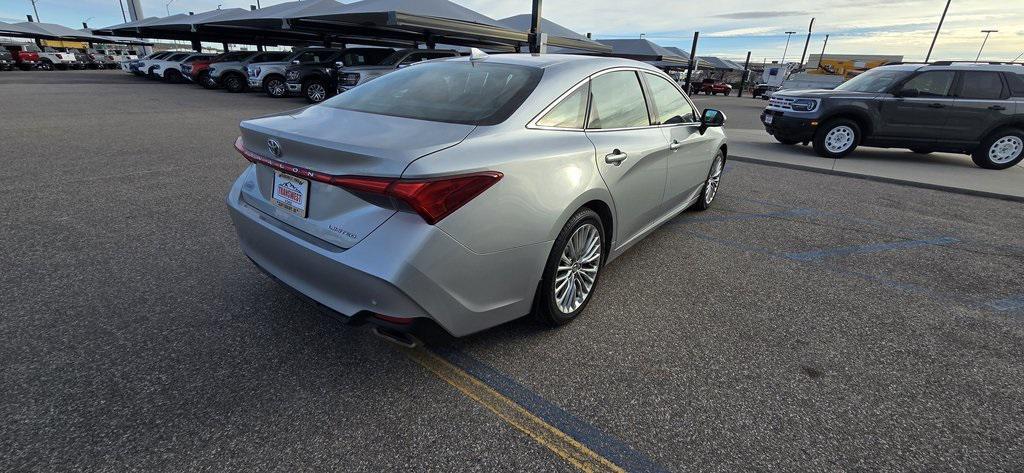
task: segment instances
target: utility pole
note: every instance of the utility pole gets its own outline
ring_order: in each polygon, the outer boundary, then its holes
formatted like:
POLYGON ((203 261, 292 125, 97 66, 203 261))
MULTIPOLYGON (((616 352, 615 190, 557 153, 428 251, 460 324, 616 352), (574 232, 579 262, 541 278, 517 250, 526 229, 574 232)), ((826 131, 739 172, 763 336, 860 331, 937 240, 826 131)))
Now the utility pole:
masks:
POLYGON ((126 24, 128 22, 124 7, 123 1, 122 0, 118 0, 119 5, 121 9, 123 20, 126 24))
POLYGON ((800 67, 803 68, 804 63, 806 56, 809 43, 813 29, 815 18, 812 17, 808 28, 808 32, 800 62, 800 67))
POLYGON ((950 5, 951 0, 947 0, 946 4, 937 27, 927 54, 925 60, 925 64, 929 61, 936 41, 942 26, 950 5))
POLYGON ((685 82, 685 90, 688 95, 690 93, 690 89, 692 73, 696 66, 696 55, 697 45, 699 37, 699 32, 695 32, 693 38, 690 55, 690 59, 687 71, 685 82))
POLYGON ((998 32, 998 30, 982 30, 981 32, 986 34, 978 54, 976 58, 976 63, 980 61, 980 57, 989 37, 991 33, 998 32))
POLYGON ((744 69, 740 84, 739 89, 738 97, 742 97, 744 88, 746 84, 747 77, 749 73, 749 62, 750 64, 751 51, 748 51, 747 54, 744 66, 744 69))
POLYGON ((788 31, 784 33, 788 36, 787 37, 786 45, 784 51, 781 62, 784 66, 785 62, 786 55, 788 52, 788 48, 792 34, 795 34, 795 31, 788 31))
POLYGON ((824 58, 825 51, 829 37, 829 36, 830 35, 826 34, 824 41, 819 59, 818 69, 819 68, 821 67, 821 63, 824 58))

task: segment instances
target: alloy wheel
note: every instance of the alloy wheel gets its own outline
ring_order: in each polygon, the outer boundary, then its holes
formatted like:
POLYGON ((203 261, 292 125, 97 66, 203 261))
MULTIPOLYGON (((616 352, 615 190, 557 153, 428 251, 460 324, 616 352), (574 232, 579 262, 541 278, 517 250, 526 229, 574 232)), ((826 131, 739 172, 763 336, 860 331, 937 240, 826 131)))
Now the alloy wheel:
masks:
POLYGON ((825 138, 825 148, 832 153, 841 153, 846 151, 854 144, 855 136, 854 130, 848 126, 844 125, 840 125, 828 131, 825 138))
POLYGON ((286 94, 286 90, 284 82, 278 79, 270 79, 267 84, 267 89, 272 96, 277 97, 281 97, 286 94))
POLYGON ((1004 164, 1014 160, 1024 151, 1024 141, 1020 137, 1011 135, 1012 136, 1005 136, 995 141, 990 147, 988 153, 989 159, 996 164, 1004 164))
POLYGON ((319 83, 315 82, 307 86, 307 97, 313 102, 320 102, 324 100, 326 96, 326 91, 323 85, 319 83))
POLYGON ((577 228, 567 242, 562 251, 555 275, 553 292, 556 306, 562 313, 569 314, 580 308, 587 300, 591 293, 597 278, 602 256, 602 245, 600 232, 594 224, 587 223, 577 228))
POLYGON ((724 168, 721 155, 717 155, 715 159, 711 172, 707 180, 704 199, 706 205, 710 205, 713 201, 717 193, 720 183, 724 168))

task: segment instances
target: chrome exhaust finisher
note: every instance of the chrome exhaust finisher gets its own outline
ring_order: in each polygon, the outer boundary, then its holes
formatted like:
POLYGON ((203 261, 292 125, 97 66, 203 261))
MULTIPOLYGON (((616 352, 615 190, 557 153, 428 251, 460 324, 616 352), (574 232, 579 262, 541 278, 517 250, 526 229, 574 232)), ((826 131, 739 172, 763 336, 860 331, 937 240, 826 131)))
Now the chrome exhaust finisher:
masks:
POLYGON ((420 341, 409 333, 402 332, 394 330, 378 325, 372 325, 372 332, 379 337, 390 342, 406 348, 415 348, 422 345, 420 341))

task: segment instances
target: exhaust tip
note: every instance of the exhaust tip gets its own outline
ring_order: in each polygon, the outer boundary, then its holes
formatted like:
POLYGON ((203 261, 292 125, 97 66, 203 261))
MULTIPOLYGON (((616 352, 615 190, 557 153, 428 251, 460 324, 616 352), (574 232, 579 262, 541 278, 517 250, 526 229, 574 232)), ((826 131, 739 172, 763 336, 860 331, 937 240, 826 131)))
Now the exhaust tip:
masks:
POLYGON ((375 324, 372 328, 374 334, 383 339, 406 348, 415 348, 423 344, 419 340, 410 334, 389 329, 375 324))

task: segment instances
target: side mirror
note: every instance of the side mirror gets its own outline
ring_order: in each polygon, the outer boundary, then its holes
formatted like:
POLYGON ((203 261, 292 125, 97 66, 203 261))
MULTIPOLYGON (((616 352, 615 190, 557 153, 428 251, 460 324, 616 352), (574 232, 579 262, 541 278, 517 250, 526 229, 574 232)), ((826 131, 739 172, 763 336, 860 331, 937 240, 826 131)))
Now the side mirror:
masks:
POLYGON ((701 118, 700 133, 703 134, 707 128, 714 127, 721 127, 725 124, 726 118, 724 113, 716 109, 709 109, 704 110, 701 118))
POLYGON ((898 97, 908 97, 912 98, 920 96, 920 91, 916 89, 904 89, 899 91, 896 95, 898 97))

